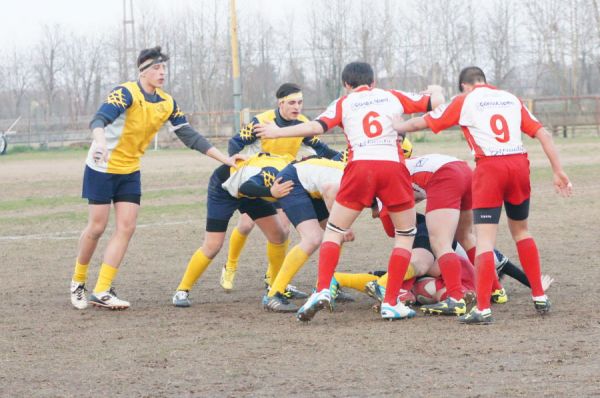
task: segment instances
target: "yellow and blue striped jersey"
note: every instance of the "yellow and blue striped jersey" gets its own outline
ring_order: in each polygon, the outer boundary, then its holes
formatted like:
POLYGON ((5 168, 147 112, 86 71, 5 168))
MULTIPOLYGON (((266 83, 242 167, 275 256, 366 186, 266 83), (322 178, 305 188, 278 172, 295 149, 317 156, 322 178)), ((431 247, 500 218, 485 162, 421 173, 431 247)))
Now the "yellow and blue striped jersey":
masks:
MULTIPOLYGON (((289 156, 282 156, 265 153, 259 153, 246 160, 236 163, 237 168, 231 168, 229 178, 222 184, 222 188, 226 190, 232 196, 236 198, 249 197, 240 192, 240 187, 249 180, 258 185, 269 188, 272 186, 278 173, 294 159, 289 156)), ((275 199, 264 195, 263 199, 270 201, 275 201, 275 199)))
POLYGON ((170 122, 173 127, 179 127, 189 123, 172 97, 161 89, 156 88, 156 94, 149 94, 144 92, 138 82, 133 81, 124 83, 114 88, 100 107, 93 120, 101 119, 105 126, 105 135, 109 154, 107 163, 97 164, 92 157, 95 151, 95 141, 91 145, 86 162, 89 167, 97 171, 118 174, 130 174, 140 169, 140 159, 149 144, 157 132, 166 122, 170 122))
POLYGON ((338 152, 330 148, 320 140, 317 136, 311 137, 287 137, 272 139, 259 139, 254 132, 254 125, 261 123, 274 123, 280 127, 285 127, 310 121, 306 116, 300 115, 297 120, 286 120, 280 114, 278 109, 274 109, 256 115, 249 124, 242 128, 238 134, 231 138, 228 144, 228 151, 230 155, 241 152, 243 149, 247 153, 252 153, 265 152, 280 155, 290 155, 295 158, 303 144, 311 153, 320 156, 330 158, 338 154, 338 152))

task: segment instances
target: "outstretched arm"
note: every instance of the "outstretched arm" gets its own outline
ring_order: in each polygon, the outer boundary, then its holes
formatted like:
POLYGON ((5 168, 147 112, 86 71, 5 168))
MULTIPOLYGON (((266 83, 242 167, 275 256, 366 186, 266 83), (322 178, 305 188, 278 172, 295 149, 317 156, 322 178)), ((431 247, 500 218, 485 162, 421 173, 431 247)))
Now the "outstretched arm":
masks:
POLYGON ((321 123, 317 121, 309 121, 311 122, 302 123, 295 125, 282 128, 278 127, 275 123, 263 124, 257 124, 254 128, 257 137, 264 138, 296 137, 306 137, 321 134, 325 131, 321 123))
POLYGON ((563 170, 558 154, 551 135, 543 126, 536 132, 535 136, 540 142, 544 151, 550 162, 553 172, 553 181, 556 192, 563 196, 567 197, 572 195, 572 184, 567 175, 563 170))
POLYGON ((392 126, 394 130, 401 134, 413 132, 422 130, 427 128, 428 126, 424 118, 422 117, 417 117, 404 121, 399 113, 392 118, 392 126))

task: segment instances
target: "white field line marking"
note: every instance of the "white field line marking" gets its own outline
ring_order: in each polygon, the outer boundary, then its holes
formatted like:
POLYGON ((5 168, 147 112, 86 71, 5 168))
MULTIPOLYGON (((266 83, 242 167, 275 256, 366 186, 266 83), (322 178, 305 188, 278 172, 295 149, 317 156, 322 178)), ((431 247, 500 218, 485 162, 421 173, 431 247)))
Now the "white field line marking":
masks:
MULTIPOLYGON (((23 235, 7 236, 0 236, 0 241, 32 240, 76 240, 80 237, 81 231, 70 231, 68 232, 61 232, 42 234, 23 235)), ((144 228, 155 227, 159 227, 177 225, 182 225, 195 223, 198 221, 179 221, 177 222, 170 222, 158 223, 142 224, 136 225, 138 229, 144 228)))

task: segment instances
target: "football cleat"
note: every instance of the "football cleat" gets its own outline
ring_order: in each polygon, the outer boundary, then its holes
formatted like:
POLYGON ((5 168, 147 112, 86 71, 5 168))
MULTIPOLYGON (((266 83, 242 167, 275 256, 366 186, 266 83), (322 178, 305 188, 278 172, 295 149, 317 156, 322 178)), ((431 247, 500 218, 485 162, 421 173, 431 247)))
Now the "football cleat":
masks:
POLYGON ((382 303, 380 312, 382 319, 392 320, 412 318, 416 315, 415 311, 398 300, 397 304, 394 306, 388 303, 382 303))
POLYGON ((189 291, 185 290, 178 290, 174 295, 172 300, 173 306, 183 308, 190 307, 191 303, 189 299, 189 291))
POLYGON ((330 289, 331 297, 334 302, 353 302, 354 298, 350 295, 342 291, 338 281, 333 277, 330 285, 330 289))
POLYGON ((85 283, 79 283, 71 280, 70 290, 71 302, 74 307, 81 310, 85 309, 88 305, 88 301, 86 295, 87 290, 85 287, 85 283))
POLYGON ((284 295, 286 299, 306 299, 310 296, 308 294, 300 290, 295 286, 288 284, 283 295, 284 295))
POLYGON ((268 311, 283 313, 296 312, 299 308, 294 304, 289 302, 287 298, 283 295, 277 291, 274 296, 270 297, 265 295, 262 301, 264 309, 268 311))
POLYGON ((113 310, 119 310, 126 309, 130 307, 130 303, 124 300, 118 298, 114 288, 111 287, 108 291, 96 293, 93 293, 90 297, 90 303, 95 306, 99 307, 106 308, 113 310))
POLYGON ((224 290, 228 293, 232 291, 234 287, 234 279, 236 274, 236 270, 229 270, 224 266, 222 270, 220 280, 220 284, 224 290))
POLYGON ((464 299, 457 300, 451 297, 449 297, 442 301, 437 303, 426 305, 421 306, 422 311, 427 314, 452 315, 462 315, 466 313, 466 304, 464 299))
POLYGON ((331 295, 329 289, 324 289, 319 292, 312 293, 304 305, 298 310, 297 315, 297 319, 300 321, 307 322, 311 320, 315 315, 319 311, 327 307, 330 311, 332 310, 331 303, 331 295))
POLYGON ((369 282, 365 285, 365 291, 367 295, 376 300, 380 302, 382 302, 385 295, 385 287, 381 286, 377 283, 378 282, 374 280, 369 282))
POLYGON ((491 295, 491 299, 493 303, 499 304, 503 304, 507 302, 508 301, 508 297, 504 288, 494 290, 491 295))
POLYGON ((534 305, 537 312, 542 315, 549 313, 551 307, 551 303, 548 299, 548 298, 544 296, 545 297, 533 299, 534 305))
POLYGON ((491 314, 491 310, 487 309, 482 311, 478 310, 475 306, 471 311, 459 317, 458 320, 460 323, 465 324, 481 325, 490 324, 494 322, 494 320, 491 314))

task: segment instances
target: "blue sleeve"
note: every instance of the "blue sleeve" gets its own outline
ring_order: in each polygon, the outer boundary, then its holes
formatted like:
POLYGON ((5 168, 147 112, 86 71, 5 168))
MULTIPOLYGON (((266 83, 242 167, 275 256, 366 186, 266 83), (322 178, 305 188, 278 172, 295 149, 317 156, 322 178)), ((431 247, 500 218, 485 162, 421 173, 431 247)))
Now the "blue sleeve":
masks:
POLYGON ((181 110, 177 104, 175 100, 173 100, 173 110, 169 118, 170 123, 175 127, 183 125, 188 123, 187 119, 185 115, 181 110))
POLYGON ((260 172, 252 177, 240 186, 239 191, 246 196, 255 197, 271 197, 270 189, 274 182, 278 173, 278 170, 272 167, 264 167, 260 172))
POLYGON ((253 118, 251 122, 241 129, 240 132, 231 138, 228 143, 228 152, 230 156, 237 153, 241 152, 244 148, 244 147, 253 143, 258 139, 254 132, 254 125, 259 123, 257 119, 253 118))
POLYGON ((115 121, 126 109, 130 107, 134 99, 128 89, 122 86, 117 86, 111 91, 94 116, 92 121, 99 119, 104 122, 105 126, 115 121))
POLYGON ((330 159, 340 155, 339 152, 334 150, 330 148, 324 143, 316 136, 311 137, 305 137, 303 140, 303 144, 313 148, 318 156, 323 157, 330 159))

